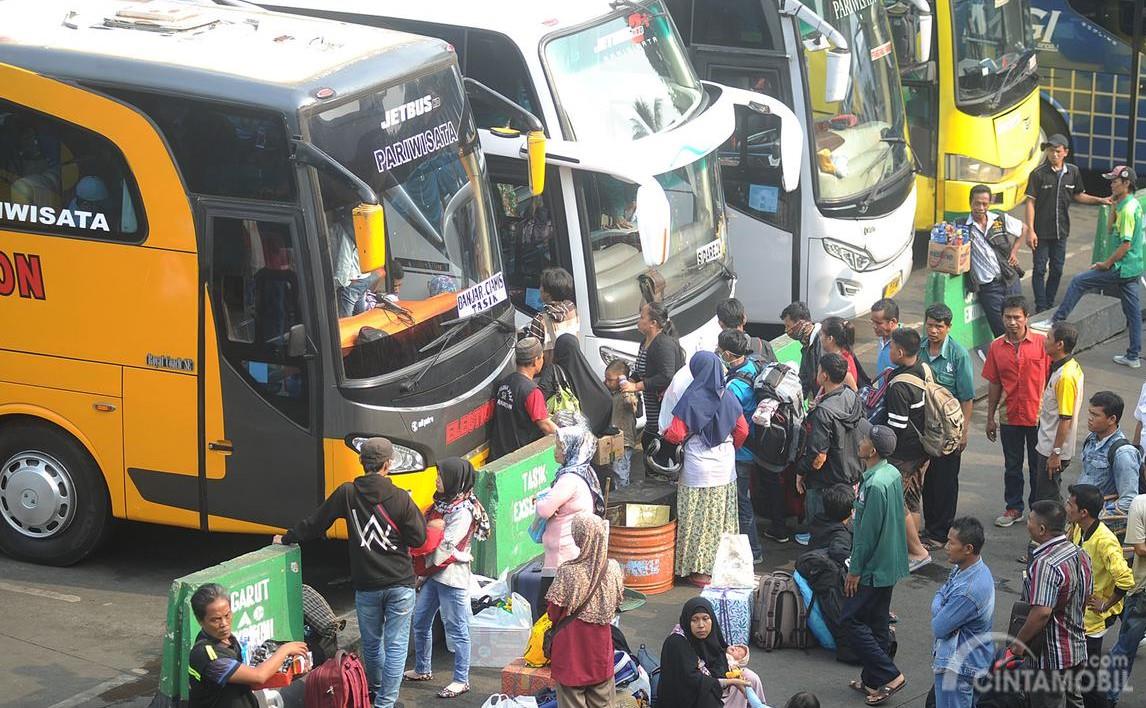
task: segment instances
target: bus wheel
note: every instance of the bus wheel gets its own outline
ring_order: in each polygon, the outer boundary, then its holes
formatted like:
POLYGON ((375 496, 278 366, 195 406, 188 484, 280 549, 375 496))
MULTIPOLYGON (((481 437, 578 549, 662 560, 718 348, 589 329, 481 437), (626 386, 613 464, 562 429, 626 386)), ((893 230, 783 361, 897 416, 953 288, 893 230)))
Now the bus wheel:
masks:
POLYGON ((69 435, 57 429, 42 425, 18 423, 0 427, 0 550, 17 559, 56 566, 71 565, 81 560, 97 548, 109 527, 110 503, 102 475, 87 451, 69 435))
POLYGON ((1060 114, 1050 106, 1043 101, 1040 105, 1040 147, 1050 135, 1060 134, 1066 137, 1070 140, 1068 129, 1060 114))

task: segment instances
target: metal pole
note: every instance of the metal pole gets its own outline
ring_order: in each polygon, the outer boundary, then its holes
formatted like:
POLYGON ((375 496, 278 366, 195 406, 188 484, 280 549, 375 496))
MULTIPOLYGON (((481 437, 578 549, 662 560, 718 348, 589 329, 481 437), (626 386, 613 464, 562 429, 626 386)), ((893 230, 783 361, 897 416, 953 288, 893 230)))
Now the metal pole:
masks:
POLYGON ((1139 93, 1140 95, 1140 71, 1143 31, 1144 0, 1135 0, 1133 18, 1134 28, 1132 45, 1131 68, 1129 139, 1127 158, 1127 165, 1134 167, 1136 163, 1136 147, 1139 93))

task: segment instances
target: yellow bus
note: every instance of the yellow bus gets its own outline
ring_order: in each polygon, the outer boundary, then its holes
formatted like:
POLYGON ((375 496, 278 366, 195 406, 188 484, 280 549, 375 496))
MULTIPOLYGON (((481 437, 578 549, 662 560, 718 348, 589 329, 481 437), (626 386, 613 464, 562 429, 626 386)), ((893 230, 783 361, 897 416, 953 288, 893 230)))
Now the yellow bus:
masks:
POLYGON ((453 48, 442 41, 341 23, 214 6, 93 1, 15 0, 0 5, 0 321, 0 549, 14 557, 52 564, 74 563, 95 549, 113 517, 212 531, 270 533, 296 522, 342 482, 361 473, 354 447, 365 436, 385 435, 395 442, 394 478, 424 507, 433 493, 437 460, 450 454, 484 460, 495 380, 511 368, 513 323, 483 158, 453 48))
POLYGON ((969 214, 969 191, 980 182, 991 188, 993 209, 1010 210, 1024 199, 1027 177, 1041 159, 1039 131, 1039 91, 1029 0, 885 0, 892 21, 896 55, 902 79, 910 144, 918 162, 916 230, 925 230, 938 221, 954 219, 969 214))

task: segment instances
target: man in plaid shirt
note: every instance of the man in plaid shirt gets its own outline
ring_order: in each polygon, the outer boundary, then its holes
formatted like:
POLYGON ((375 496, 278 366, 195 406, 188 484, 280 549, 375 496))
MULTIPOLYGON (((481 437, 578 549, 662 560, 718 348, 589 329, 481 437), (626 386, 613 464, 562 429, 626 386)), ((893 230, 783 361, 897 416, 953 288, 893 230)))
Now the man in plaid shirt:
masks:
POLYGON ((1027 690, 1030 708, 1062 708, 1067 705, 1067 685, 1077 669, 1084 667, 1087 657, 1083 619, 1086 603, 1094 590, 1090 557, 1066 538, 1065 531, 1067 519, 1065 507, 1059 501, 1045 500, 1033 503, 1027 522, 1029 534, 1036 547, 1032 550, 1022 596, 1031 606, 1027 619, 1009 648, 1011 654, 1022 657, 1030 649, 1035 656, 1028 657, 1028 666, 1038 667, 1027 690))

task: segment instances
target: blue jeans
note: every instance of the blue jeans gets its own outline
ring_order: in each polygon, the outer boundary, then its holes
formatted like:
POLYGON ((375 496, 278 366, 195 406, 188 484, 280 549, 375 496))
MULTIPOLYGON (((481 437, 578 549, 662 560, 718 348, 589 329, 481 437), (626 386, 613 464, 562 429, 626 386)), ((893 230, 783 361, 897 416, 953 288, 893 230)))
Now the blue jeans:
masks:
POLYGON ((455 656, 453 681, 469 684, 470 650, 469 619, 471 610, 467 589, 448 586, 430 578, 422 586, 418 594, 413 620, 413 628, 415 651, 415 671, 420 674, 431 674, 433 620, 440 610, 446 633, 453 645, 455 656))
POLYGON ((978 301, 994 337, 1000 337, 1005 331, 1002 314, 1003 302, 1008 296, 1021 294, 1021 283, 1017 280, 1009 286, 1005 285, 1000 278, 990 283, 979 286, 977 294, 978 301))
POLYGON ((362 642, 362 653, 368 680, 374 697, 374 708, 392 708, 396 702, 408 651, 411 622, 415 600, 415 590, 411 587, 393 587, 370 591, 355 591, 355 602, 362 642))
POLYGON ((757 528, 754 508, 751 501, 750 490, 752 476, 758 471, 755 463, 748 461, 736 461, 737 491, 739 532, 748 536, 750 547, 754 560, 763 558, 763 552, 757 528))
POLYGON ((1139 645, 1146 634, 1146 592, 1139 592, 1125 599, 1118 638, 1110 653, 1114 684, 1108 694, 1108 699, 1116 702, 1130 675, 1139 645))
POLYGON ((974 687, 972 679, 952 672, 947 672, 935 675, 934 689, 935 697, 935 708, 971 708, 974 704, 974 687))
POLYGON ((1122 279, 1115 270, 1105 271, 1089 270, 1078 274, 1072 278, 1063 301, 1053 317, 1055 322, 1066 320, 1084 293, 1099 291, 1109 287, 1119 288, 1120 299, 1129 334, 1129 344, 1126 355, 1129 360, 1137 359, 1141 350, 1141 312, 1137 277, 1122 279))
POLYGON ((1040 238, 1033 257, 1033 265, 1032 282, 1037 312, 1041 312, 1053 306, 1061 279, 1065 260, 1067 243, 1065 238, 1051 239, 1044 239, 1040 238))

